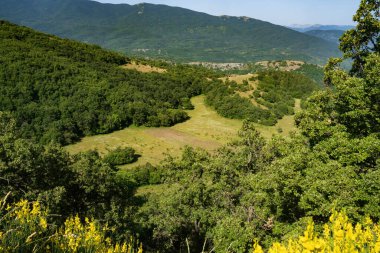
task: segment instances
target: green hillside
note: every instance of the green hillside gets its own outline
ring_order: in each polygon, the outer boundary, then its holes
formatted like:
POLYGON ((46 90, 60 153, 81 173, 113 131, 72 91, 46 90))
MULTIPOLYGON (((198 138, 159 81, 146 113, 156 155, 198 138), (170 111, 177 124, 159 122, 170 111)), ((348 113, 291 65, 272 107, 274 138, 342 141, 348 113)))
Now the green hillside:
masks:
POLYGON ((100 45, 104 47, 132 55, 166 58, 184 61, 241 62, 264 60, 279 60, 283 59, 302 60, 315 63, 324 63, 328 57, 339 55, 336 45, 277 25, 246 17, 213 16, 185 9, 159 5, 146 4, 132 5, 122 4, 118 5, 106 4, 85 0, 0 0, 0 18, 64 37, 75 39, 100 45))
POLYGON ((17 126, 22 136, 28 138, 34 138, 42 143, 55 142, 66 144, 78 141, 81 137, 112 132, 132 125, 154 127, 171 126, 190 118, 184 110, 193 108, 189 99, 196 95, 205 94, 208 102, 220 115, 235 119, 247 119, 266 125, 274 125, 285 115, 293 114, 294 99, 306 96, 318 88, 316 83, 303 75, 275 71, 267 73, 267 87, 258 87, 269 94, 259 98, 266 109, 259 107, 251 102, 249 98, 239 96, 238 92, 254 92, 248 85, 238 85, 234 82, 224 82, 219 79, 220 75, 201 67, 153 62, 149 63, 164 66, 161 73, 155 72, 145 73, 120 67, 131 60, 116 53, 103 50, 99 47, 56 37, 51 35, 36 32, 31 29, 14 25, 5 21, 0 21, 0 84, 0 111, 10 112, 16 120, 17 126))
POLYGON ((339 38, 343 35, 344 31, 340 30, 313 30, 305 32, 306 34, 320 38, 333 43, 339 44, 339 38))
POLYGON ((135 70, 126 70, 119 66, 126 63, 128 59, 118 54, 106 51, 97 46, 89 45, 36 32, 31 29, 14 25, 0 20, 0 111, 10 112, 16 120, 17 126, 22 136, 35 139, 45 143, 53 141, 63 144, 72 143, 84 136, 111 132, 131 125, 160 126, 169 126, 187 119, 187 114, 182 110, 192 108, 189 99, 201 92, 201 79, 195 79, 197 68, 172 67, 170 73, 165 74, 153 73, 142 73, 135 70))
MULTIPOLYGON (((29 252, 153 253, 204 252, 214 253, 279 252, 296 253, 379 252, 380 226, 380 14, 380 0, 362 0, 354 19, 358 26, 345 34, 340 45, 344 58, 332 59, 324 68, 325 89, 316 91, 303 101, 301 110, 299 100, 319 86, 300 73, 306 74, 317 81, 319 69, 314 66, 300 67, 295 72, 283 72, 273 67, 286 65, 280 62, 261 64, 272 68, 242 76, 222 76, 200 67, 144 60, 152 66, 141 66, 142 60, 130 61, 122 56, 94 46, 63 39, 1 21, 0 30, 0 252, 18 253, 29 252), (179 136, 184 141, 197 139, 178 134, 181 128, 203 138, 207 133, 219 135, 226 133, 233 141, 212 152, 201 148, 185 147, 177 158, 169 156, 158 164, 145 164, 134 168, 122 169, 116 166, 136 158, 134 150, 124 147, 113 149, 104 158, 97 149, 71 155, 53 141, 70 142, 82 135, 104 133, 124 124, 169 125, 186 119, 183 110, 192 108, 193 101, 195 110, 188 112, 193 121, 163 129, 172 137, 179 136), (199 111, 199 104, 204 98, 233 116, 249 111, 254 106, 268 112, 279 114, 289 106, 294 97, 298 98, 294 106, 297 131, 285 137, 278 135, 265 139, 256 128, 258 117, 240 122, 232 120, 224 121, 209 108, 199 111), (341 68, 340 63, 351 58, 350 72, 341 68), (193 98, 188 99, 199 92, 206 95, 193 98), (194 123, 195 116, 203 118, 194 123), (238 124, 241 130, 235 136, 238 124)), ((127 135, 131 142, 146 145, 132 132, 124 132, 108 138, 120 143, 120 135, 127 135)), ((150 150, 153 154, 163 150, 162 146, 154 145, 150 150)))

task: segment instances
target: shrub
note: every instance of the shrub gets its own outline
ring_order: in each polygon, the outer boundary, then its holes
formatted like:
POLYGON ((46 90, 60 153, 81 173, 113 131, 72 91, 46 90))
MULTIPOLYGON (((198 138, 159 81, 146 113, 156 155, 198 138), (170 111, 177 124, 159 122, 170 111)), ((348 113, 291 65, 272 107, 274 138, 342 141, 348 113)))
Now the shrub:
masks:
POLYGON ((118 147, 118 148, 114 150, 109 152, 104 158, 103 160, 107 163, 108 163, 114 166, 119 165, 123 165, 132 163, 136 161, 137 160, 137 156, 134 149, 130 147, 126 147, 124 148, 118 147))
MULTIPOLYGON (((279 252, 283 253, 320 252, 328 253, 339 252, 380 252, 380 227, 372 222, 368 217, 363 224, 359 224, 353 225, 345 214, 341 212, 339 213, 335 211, 330 218, 330 222, 323 226, 323 234, 317 233, 312 219, 309 223, 303 235, 298 237, 297 239, 291 239, 287 242, 277 243, 273 244, 268 251, 270 253, 279 252)), ((257 242, 254 247, 254 253, 261 253, 265 252, 257 242)))
POLYGON ((126 170, 123 170, 120 174, 126 177, 131 181, 135 183, 136 183, 137 186, 149 185, 153 185, 162 183, 162 179, 161 179, 163 172, 158 168, 153 166, 149 163, 147 163, 147 164, 130 169, 126 170))
POLYGON ((54 252, 61 253, 65 252, 112 253, 122 253, 126 252, 131 253, 135 252, 142 253, 142 246, 137 251, 132 240, 128 243, 112 244, 111 239, 105 236, 107 228, 101 229, 97 222, 86 217, 84 223, 79 216, 72 217, 67 219, 62 227, 57 228, 50 222, 52 217, 49 216, 47 210, 43 209, 38 201, 30 202, 26 200, 22 200, 14 204, 10 204, 6 206, 5 200, 0 201, 0 212, 2 217, 0 220, 0 252, 54 252))

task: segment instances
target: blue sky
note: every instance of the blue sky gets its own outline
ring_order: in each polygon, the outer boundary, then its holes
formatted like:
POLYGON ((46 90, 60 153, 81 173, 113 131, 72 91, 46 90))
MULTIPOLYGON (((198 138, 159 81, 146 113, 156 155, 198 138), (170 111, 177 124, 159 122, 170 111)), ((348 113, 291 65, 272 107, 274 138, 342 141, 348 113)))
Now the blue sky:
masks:
POLYGON ((163 4, 182 7, 215 15, 249 16, 250 17, 263 20, 282 25, 301 24, 325 24, 348 25, 353 25, 352 17, 359 5, 360 0, 95 0, 99 2, 136 4, 143 2, 159 4, 163 4))

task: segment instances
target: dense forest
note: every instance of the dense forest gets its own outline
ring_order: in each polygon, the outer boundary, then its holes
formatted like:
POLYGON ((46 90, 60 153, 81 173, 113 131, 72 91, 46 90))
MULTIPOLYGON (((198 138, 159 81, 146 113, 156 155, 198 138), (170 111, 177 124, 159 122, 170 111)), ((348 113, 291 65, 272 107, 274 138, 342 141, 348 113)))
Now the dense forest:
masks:
MULTIPOLYGON (((223 116, 242 119, 247 118, 268 125, 272 125, 283 116, 292 113, 294 98, 300 96, 292 94, 287 95, 287 104, 279 103, 269 106, 272 100, 265 104, 270 110, 264 110, 254 106, 248 99, 242 98, 235 94, 238 87, 234 85, 225 85, 218 78, 222 74, 201 67, 143 60, 140 64, 147 63, 165 68, 167 73, 143 73, 133 70, 122 69, 120 66, 132 61, 118 54, 103 50, 99 47, 62 39, 54 36, 36 32, 28 28, 17 26, 1 20, 0 27, 0 37, 3 41, 0 45, 0 84, 0 110, 10 112, 16 120, 17 127, 24 138, 32 138, 42 143, 56 142, 60 144, 71 144, 84 136, 107 133, 133 125, 154 127, 161 126, 170 126, 188 119, 185 109, 192 109, 190 98, 201 93, 207 94, 208 103, 216 109, 223 116)), ((306 97, 315 88, 313 82, 304 76, 287 73, 269 72, 273 77, 270 84, 278 87, 282 86, 276 75, 286 76, 287 82, 295 82, 295 88, 306 97), (309 82, 314 88, 304 89, 309 82)))
POLYGON ((202 92, 201 79, 194 78, 194 72, 198 72, 195 67, 188 71, 185 67, 172 68, 169 74, 164 75, 156 73, 141 73, 137 71, 123 69, 119 66, 128 63, 128 59, 118 54, 106 51, 97 46, 88 45, 36 32, 28 28, 16 26, 4 21, 0 21, 0 110, 11 112, 23 137, 36 139, 42 143, 47 143, 53 141, 63 144, 71 143, 86 135, 105 133, 126 127, 132 124, 150 126, 169 126, 187 119, 187 114, 182 110, 191 108, 189 98, 202 92))
MULTIPOLYGON (((262 138, 249 119, 244 122, 237 141, 223 147, 212 154, 200 149, 187 148, 179 158, 168 157, 160 166, 148 165, 129 170, 120 170, 111 162, 94 151, 69 156, 59 145, 50 142, 46 145, 39 143, 39 138, 30 138, 33 132, 26 132, 14 110, 0 113, 0 193, 4 198, 0 206, 2 217, 0 221, 0 248, 10 252, 45 252, 51 249, 55 252, 106 252, 134 252, 126 249, 133 247, 137 253, 140 241, 145 252, 253 252, 263 252, 262 248, 280 252, 346 252, 378 252, 379 227, 373 224, 380 222, 380 48, 379 44, 380 24, 379 16, 380 1, 363 0, 354 18, 358 26, 343 35, 340 46, 345 58, 332 58, 326 66, 324 80, 326 88, 315 92, 309 96, 302 111, 295 116, 299 131, 288 138, 276 136, 269 140, 262 138), (339 66, 343 59, 351 59, 352 67, 348 73, 339 66), (285 246, 277 245, 277 241, 283 241, 285 246), (107 224, 108 229, 100 231, 107 224)), ((273 78, 283 78, 282 73, 265 72, 258 76, 267 92, 277 89, 273 78)), ((102 62, 108 65, 111 73, 120 73, 111 52, 110 61, 99 56, 98 64, 99 82, 105 75, 102 62)), ((31 96, 27 88, 35 86, 14 78, 22 85, 18 89, 31 96)), ((2 22, 9 29, 21 29, 27 35, 32 31, 2 22)), ((10 63, 1 58, 1 68, 9 68, 10 63)), ((53 56, 64 61, 70 61, 64 56, 53 56)), ((132 70, 124 75, 141 75, 132 70)), ((298 83, 282 81, 290 87, 298 83)), ((192 76, 206 71, 199 68, 192 76)), ((191 67, 177 66, 185 69, 190 73, 191 67)), ((300 81, 300 87, 311 88, 300 81)), ((40 118, 50 117, 46 112, 40 118)), ((119 153, 124 150, 116 150, 114 157, 119 153)), ((91 64, 83 60, 83 65, 91 64)), ((177 76, 173 72, 169 77, 177 76)))

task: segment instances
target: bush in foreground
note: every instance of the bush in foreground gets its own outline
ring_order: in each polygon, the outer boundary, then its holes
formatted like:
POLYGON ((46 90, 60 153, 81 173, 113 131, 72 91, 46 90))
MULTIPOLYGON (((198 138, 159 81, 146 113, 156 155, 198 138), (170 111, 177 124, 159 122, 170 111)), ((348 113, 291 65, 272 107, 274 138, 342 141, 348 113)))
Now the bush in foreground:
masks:
POLYGON ((35 253, 44 252, 52 252, 59 253, 63 252, 110 253, 142 253, 142 247, 136 250, 133 242, 113 244, 110 238, 106 237, 107 227, 101 228, 96 221, 86 218, 83 220, 78 216, 72 217, 67 219, 62 227, 58 228, 50 223, 51 218, 38 201, 31 203, 25 200, 22 200, 17 203, 8 205, 3 201, 0 202, 1 209, 0 210, 1 215, 0 224, 0 252, 31 252, 35 253))
MULTIPOLYGON (((362 223, 364 224, 359 223, 355 225, 350 222, 346 214, 335 212, 330 216, 330 222, 323 226, 323 234, 317 233, 314 224, 311 220, 302 236, 299 236, 298 239, 291 239, 287 242, 277 243, 273 244, 268 251, 270 253, 316 253, 320 252, 327 253, 343 253, 380 252, 380 227, 372 222, 372 220, 368 218, 362 223)), ((256 243, 253 253, 262 253, 264 252, 260 245, 256 243)))

